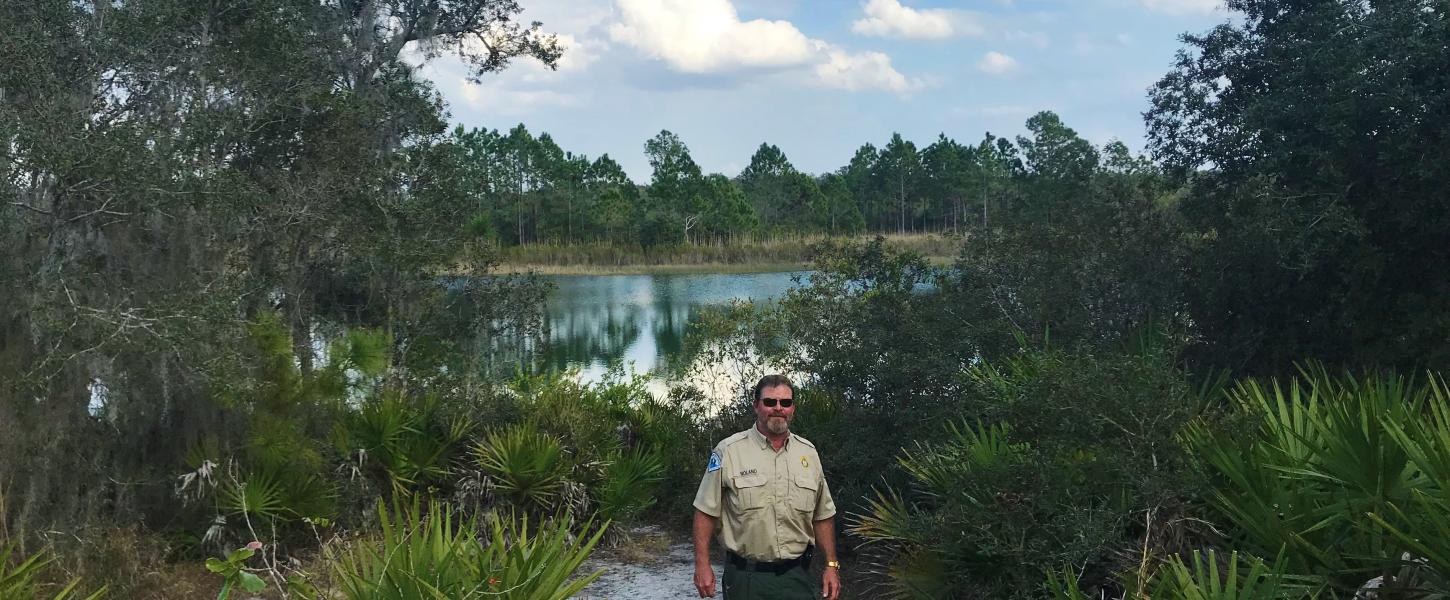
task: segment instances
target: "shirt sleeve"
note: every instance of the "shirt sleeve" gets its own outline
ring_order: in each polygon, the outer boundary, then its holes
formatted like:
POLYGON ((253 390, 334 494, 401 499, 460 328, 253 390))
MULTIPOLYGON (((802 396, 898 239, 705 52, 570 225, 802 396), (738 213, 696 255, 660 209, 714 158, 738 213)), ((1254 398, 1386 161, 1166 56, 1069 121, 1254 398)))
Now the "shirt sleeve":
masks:
POLYGON ((716 447, 712 452, 693 504, 696 509, 705 514, 718 519, 722 515, 723 455, 721 447, 716 447))
POLYGON ((820 492, 817 497, 817 503, 812 518, 813 521, 819 521, 833 517, 837 511, 826 480, 822 470, 820 492))

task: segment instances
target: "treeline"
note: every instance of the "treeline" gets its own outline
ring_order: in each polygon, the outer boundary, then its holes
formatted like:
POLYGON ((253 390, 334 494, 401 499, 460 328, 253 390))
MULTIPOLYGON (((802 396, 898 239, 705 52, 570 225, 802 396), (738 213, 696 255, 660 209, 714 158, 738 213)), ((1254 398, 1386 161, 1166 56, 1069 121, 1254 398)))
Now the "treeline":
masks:
POLYGON ((463 177, 459 190, 474 205, 470 234, 507 244, 608 242, 646 247, 684 243, 726 244, 743 239, 808 234, 958 232, 990 220, 992 211, 1006 208, 1029 191, 1036 177, 1088 179, 1099 173, 1146 175, 1157 172, 1154 163, 1132 155, 1124 144, 1115 141, 1098 150, 1078 136, 1050 111, 1027 120, 1030 135, 1013 141, 987 134, 976 144, 963 144, 943 134, 923 148, 895 133, 882 148, 869 143, 858 148, 849 163, 830 173, 815 176, 796 169, 779 147, 763 142, 739 175, 704 174, 680 136, 664 130, 643 145, 653 172, 648 185, 636 185, 608 154, 593 159, 561 149, 548 133, 535 136, 521 124, 508 131, 455 128, 450 139, 463 177))

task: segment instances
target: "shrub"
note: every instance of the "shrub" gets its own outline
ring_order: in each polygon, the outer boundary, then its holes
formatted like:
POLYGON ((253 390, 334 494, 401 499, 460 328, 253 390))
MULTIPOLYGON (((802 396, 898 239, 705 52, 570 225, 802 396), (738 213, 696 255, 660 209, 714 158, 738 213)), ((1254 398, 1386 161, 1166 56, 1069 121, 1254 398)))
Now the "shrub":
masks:
POLYGON ((1288 382, 1245 380, 1227 395, 1235 415, 1248 422, 1241 432, 1206 419, 1187 429, 1183 441, 1213 484, 1206 504, 1215 519, 1227 525, 1228 542, 1240 550, 1265 556, 1283 552, 1289 573, 1322 578, 1339 590, 1353 591, 1372 580, 1381 588, 1407 594, 1410 588, 1435 587, 1444 592, 1450 576, 1450 521, 1447 517, 1450 453, 1443 445, 1450 440, 1450 401, 1440 380, 1432 376, 1426 383, 1390 374, 1332 376, 1320 368, 1306 368, 1300 378, 1288 382))
POLYGON ((1144 551, 1154 556, 1181 549, 1184 503, 1197 486, 1174 435, 1192 418, 1196 405, 1182 374, 1170 366, 1165 355, 1152 352, 1106 356, 1046 350, 1027 352, 1010 360, 975 367, 962 374, 970 392, 962 401, 962 412, 976 425, 956 425, 898 456, 898 463, 910 483, 881 492, 852 520, 851 531, 869 541, 867 550, 878 571, 890 578, 888 593, 898 597, 943 598, 955 593, 972 597, 1035 598, 1045 577, 1066 563, 1082 574, 1083 584, 1099 593, 1117 590, 1113 575, 1141 562, 1144 551))
POLYGON ((470 429, 468 419, 445 416, 436 397, 426 396, 416 402, 411 401, 398 391, 389 390, 364 403, 359 409, 345 413, 334 434, 338 448, 384 488, 403 495, 444 491, 452 486, 453 462, 466 451, 465 439, 470 429))
POLYGON ((633 518, 656 502, 656 487, 663 477, 664 465, 658 454, 638 449, 627 453, 620 453, 613 457, 606 468, 604 477, 596 491, 596 500, 599 517, 615 522, 633 518))
POLYGON ((509 427, 491 434, 475 448, 476 461, 486 475, 490 477, 499 496, 518 508, 539 513, 548 512, 556 508, 564 490, 568 471, 562 455, 563 449, 558 439, 538 431, 534 425, 527 423, 509 427))
POLYGON ((571 597, 599 576, 599 572, 575 578, 574 574, 590 554, 608 525, 595 528, 592 523, 583 523, 577 536, 571 532, 571 521, 566 518, 530 526, 527 518, 491 515, 483 520, 461 519, 445 505, 431 503, 425 515, 417 502, 389 513, 380 503, 378 510, 381 527, 380 537, 364 540, 340 552, 329 551, 328 559, 341 596, 349 600, 436 600, 473 597, 489 597, 504 600, 561 600, 571 597))

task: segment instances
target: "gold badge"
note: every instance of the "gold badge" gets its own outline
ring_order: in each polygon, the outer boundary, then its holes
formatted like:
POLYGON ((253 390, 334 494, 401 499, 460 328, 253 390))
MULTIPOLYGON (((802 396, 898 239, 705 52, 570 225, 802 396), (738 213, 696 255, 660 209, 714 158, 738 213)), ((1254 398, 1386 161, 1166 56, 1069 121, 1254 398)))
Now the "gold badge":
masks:
POLYGON ((801 456, 801 463, 804 468, 809 468, 809 464, 808 460, 806 456, 801 456))

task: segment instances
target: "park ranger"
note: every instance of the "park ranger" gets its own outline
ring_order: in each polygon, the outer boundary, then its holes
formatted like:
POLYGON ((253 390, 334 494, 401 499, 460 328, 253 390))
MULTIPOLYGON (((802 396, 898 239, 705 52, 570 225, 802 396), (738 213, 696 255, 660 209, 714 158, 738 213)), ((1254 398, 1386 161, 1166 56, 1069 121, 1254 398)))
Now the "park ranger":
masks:
POLYGON ((753 405, 757 419, 753 427, 722 440, 713 450, 695 500, 693 531, 695 563, 694 583, 701 597, 715 596, 715 576, 709 560, 709 546, 718 522, 721 526, 722 542, 727 552, 722 584, 726 600, 806 600, 816 598, 838 599, 840 585, 834 535, 835 506, 826 483, 819 455, 812 443, 788 430, 795 411, 793 385, 784 375, 767 375, 755 385, 753 405), (822 553, 826 564, 818 591, 808 571, 814 550, 822 553))

